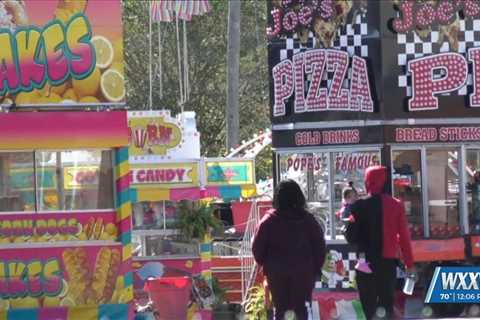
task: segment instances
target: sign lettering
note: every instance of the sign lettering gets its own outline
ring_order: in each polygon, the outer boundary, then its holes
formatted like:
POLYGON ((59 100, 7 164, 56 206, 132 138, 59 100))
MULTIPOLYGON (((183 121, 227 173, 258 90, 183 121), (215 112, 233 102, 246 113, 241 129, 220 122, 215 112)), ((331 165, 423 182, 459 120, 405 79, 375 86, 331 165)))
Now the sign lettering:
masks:
POLYGON ((55 258, 46 261, 36 260, 25 261, 15 260, 6 260, 0 261, 0 296, 4 299, 15 298, 29 296, 37 297, 42 295, 51 296, 55 296, 59 294, 63 288, 62 273, 59 260, 55 258))
POLYGON ((332 144, 355 144, 360 142, 360 133, 358 129, 349 129, 345 130, 330 130, 319 132, 321 131, 303 131, 295 133, 295 144, 298 146, 316 145, 325 144, 325 145, 332 144))
POLYGON ((191 172, 192 168, 163 168, 161 169, 136 169, 132 170, 132 174, 133 184, 151 184, 174 183, 189 183, 193 182, 193 181, 189 173, 191 172))
POLYGON ((400 17, 393 20, 393 29, 399 33, 405 33, 418 28, 422 29, 436 24, 445 25, 452 23, 458 11, 462 11, 467 18, 476 18, 480 17, 480 3, 476 0, 444 0, 438 1, 436 5, 431 2, 418 2, 409 0, 405 0, 398 6, 400 13, 400 17))
POLYGON ((71 76, 75 79, 82 79, 92 72, 95 65, 95 55, 94 48, 90 41, 92 37, 92 32, 88 19, 83 15, 77 15, 66 25, 57 20, 48 24, 41 30, 33 27, 19 31, 14 34, 9 30, 3 30, 0 34, 0 59, 3 63, 3 67, 0 73, 0 96, 9 93, 13 94, 22 91, 30 91, 34 88, 42 88, 47 81, 55 86, 62 83, 71 76))
POLYGON ((396 128, 394 135, 395 142, 452 142, 475 141, 480 141, 480 127, 476 127, 460 126, 456 127, 452 126, 443 126, 438 128, 432 127, 425 127, 403 128, 396 128))
POLYGON ((348 154, 337 156, 335 160, 335 167, 337 172, 342 171, 346 172, 365 169, 373 165, 379 165, 380 163, 377 154, 366 153, 364 154, 348 154))
POLYGON ((272 68, 274 88, 274 99, 273 116, 282 116, 286 114, 286 101, 295 93, 293 112, 297 113, 323 111, 350 111, 373 112, 373 102, 369 80, 366 61, 359 57, 353 55, 350 82, 350 88, 345 88, 344 83, 347 78, 350 59, 347 52, 336 50, 317 49, 295 54, 292 60, 284 60, 272 68), (322 87, 322 81, 325 72, 334 73, 330 88, 322 87), (305 97, 305 84, 304 80, 307 76, 312 77, 305 97))

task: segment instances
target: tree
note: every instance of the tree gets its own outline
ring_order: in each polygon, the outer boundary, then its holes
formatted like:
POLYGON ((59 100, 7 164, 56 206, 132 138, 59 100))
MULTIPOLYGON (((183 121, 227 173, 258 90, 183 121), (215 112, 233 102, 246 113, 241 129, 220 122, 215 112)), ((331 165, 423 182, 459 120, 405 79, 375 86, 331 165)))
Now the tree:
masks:
POLYGON ((240 13, 241 7, 241 2, 238 0, 233 0, 228 2, 228 36, 227 59, 227 93, 226 116, 227 126, 226 124, 227 135, 226 144, 228 148, 233 148, 239 141, 239 112, 238 108, 239 90, 239 65, 240 43, 240 33, 241 17, 240 13))
MULTIPOLYGON (((202 155, 212 157, 221 156, 226 153, 225 107, 226 101, 226 69, 227 35, 228 2, 223 0, 209 0, 213 8, 208 15, 196 17, 187 23, 188 37, 188 61, 191 92, 190 99, 185 106, 185 110, 195 111, 197 115, 197 125, 201 134, 202 155)), ((248 140, 254 133, 269 127, 268 82, 265 33, 266 25, 266 2, 257 0, 243 0, 241 8, 242 21, 241 34, 239 102, 240 112, 240 140, 248 140)), ((132 109, 148 109, 149 84, 148 73, 149 68, 148 45, 148 1, 123 0, 124 12, 124 33, 127 91, 127 104, 132 109)), ((163 97, 160 99, 158 76, 154 77, 153 109, 169 109, 175 114, 181 111, 177 102, 179 97, 175 29, 175 22, 161 24, 162 42, 163 97)), ((158 27, 154 23, 152 39, 154 56, 152 60, 153 70, 158 70, 158 27)))

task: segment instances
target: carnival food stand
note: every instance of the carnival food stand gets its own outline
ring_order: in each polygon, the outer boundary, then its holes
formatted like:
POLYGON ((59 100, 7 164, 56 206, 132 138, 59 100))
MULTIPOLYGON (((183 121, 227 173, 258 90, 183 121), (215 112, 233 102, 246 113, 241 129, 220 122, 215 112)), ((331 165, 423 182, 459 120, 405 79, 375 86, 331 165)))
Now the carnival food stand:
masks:
MULTIPOLYGON (((269 1, 269 21, 268 36, 272 132, 276 181, 289 177, 298 181, 304 190, 311 209, 324 225, 329 251, 324 278, 317 288, 336 288, 339 295, 354 286, 355 253, 347 246, 339 230, 340 223, 334 215, 341 205, 341 191, 351 181, 364 196, 363 173, 369 165, 381 164, 390 168, 390 192, 403 201, 410 226, 415 260, 422 271, 434 266, 449 263, 478 264, 479 249, 478 204, 478 180, 480 141, 478 85, 480 7, 477 1, 437 2, 407 1, 325 1, 269 1)), ((351 310, 355 308, 330 301, 324 305, 324 309, 351 310)), ((421 289, 431 278, 417 284, 419 295, 423 295, 421 289)))
POLYGON ((0 265, 2 299, 0 309, 0 319, 72 319, 93 320, 109 318, 128 319, 131 314, 132 288, 130 228, 131 209, 128 194, 128 136, 126 112, 121 110, 125 104, 125 89, 121 72, 123 67, 121 8, 121 1, 58 1, 44 2, 28 1, 0 1, 0 56, 4 63, 0 77, 0 166, 0 265), (100 111, 91 111, 92 106, 100 111), (108 20, 104 15, 108 11, 108 20))
POLYGON ((198 310, 203 320, 208 318, 213 298, 211 288, 211 269, 212 245, 211 238, 201 239, 190 239, 182 232, 180 219, 183 201, 197 202, 207 199, 236 199, 255 195, 254 160, 213 158, 204 158, 200 156, 200 134, 196 129, 195 112, 185 112, 173 117, 167 109, 158 111, 132 111, 128 113, 130 140, 129 156, 131 183, 130 194, 133 210, 133 242, 137 252, 133 259, 135 299, 144 304, 148 297, 144 289, 144 283, 149 276, 166 277, 187 276, 194 279, 194 292, 197 292, 200 301, 190 308, 189 318, 198 310), (209 288, 209 292, 205 288, 205 282, 209 288))

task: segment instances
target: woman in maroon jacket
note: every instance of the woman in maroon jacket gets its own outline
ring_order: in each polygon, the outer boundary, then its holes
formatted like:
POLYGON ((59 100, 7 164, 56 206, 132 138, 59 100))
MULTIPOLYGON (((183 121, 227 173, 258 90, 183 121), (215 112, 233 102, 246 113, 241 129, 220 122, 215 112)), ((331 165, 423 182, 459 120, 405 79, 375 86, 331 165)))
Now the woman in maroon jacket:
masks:
POLYGON ((308 318, 306 303, 311 301, 311 294, 314 287, 316 274, 320 276, 325 257, 325 243, 323 230, 312 214, 305 210, 306 200, 298 184, 292 180, 286 180, 279 183, 275 191, 273 202, 274 209, 266 214, 261 221, 253 241, 253 254, 257 263, 263 267, 263 271, 266 276, 271 293, 275 311, 275 319, 284 319, 284 315, 287 310, 291 310, 295 312, 297 319, 302 320, 308 318))

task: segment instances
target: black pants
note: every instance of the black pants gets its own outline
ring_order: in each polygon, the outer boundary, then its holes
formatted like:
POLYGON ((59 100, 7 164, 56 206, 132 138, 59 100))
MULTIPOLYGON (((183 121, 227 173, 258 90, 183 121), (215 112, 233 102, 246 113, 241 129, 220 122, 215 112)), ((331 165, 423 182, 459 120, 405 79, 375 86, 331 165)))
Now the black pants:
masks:
POLYGON ((295 312, 297 320, 304 320, 308 319, 307 309, 304 304, 307 302, 311 302, 312 289, 314 288, 315 278, 313 274, 303 273, 293 275, 275 274, 266 275, 271 294, 274 307, 274 320, 283 320, 286 311, 291 310, 295 312))
POLYGON ((375 316, 377 308, 381 307, 385 309, 386 313, 385 316, 382 315, 384 319, 393 319, 393 312, 394 296, 396 284, 396 275, 397 259, 380 259, 379 261, 371 266, 373 271, 371 274, 369 274, 357 271, 356 276, 357 285, 363 310, 367 319, 371 319, 375 316))

